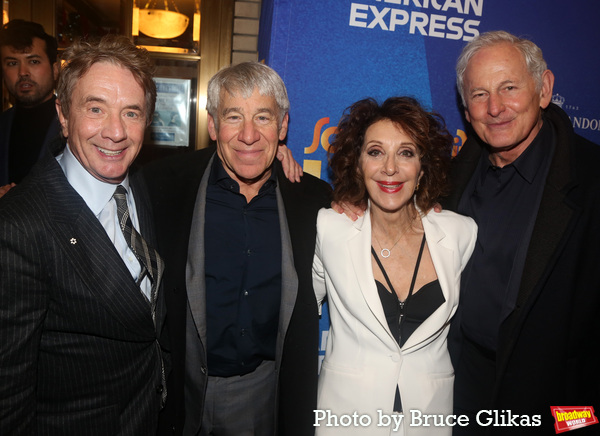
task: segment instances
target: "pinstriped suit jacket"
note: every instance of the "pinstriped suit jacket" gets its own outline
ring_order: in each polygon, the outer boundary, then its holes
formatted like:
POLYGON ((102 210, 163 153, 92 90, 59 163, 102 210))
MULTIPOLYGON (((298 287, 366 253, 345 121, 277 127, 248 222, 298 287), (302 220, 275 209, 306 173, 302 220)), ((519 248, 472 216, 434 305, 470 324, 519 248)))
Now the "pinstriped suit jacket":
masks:
MULTIPOLYGON (((149 435, 154 433, 161 402, 161 353, 156 339, 162 325, 163 309, 159 303, 156 330, 152 319, 149 303, 141 293, 100 223, 66 179, 56 160, 49 156, 38 163, 28 178, 0 200, 0 435, 36 434, 103 435, 149 435)), ((145 207, 144 189, 134 187, 141 232, 149 240, 153 239, 150 217, 145 207)))

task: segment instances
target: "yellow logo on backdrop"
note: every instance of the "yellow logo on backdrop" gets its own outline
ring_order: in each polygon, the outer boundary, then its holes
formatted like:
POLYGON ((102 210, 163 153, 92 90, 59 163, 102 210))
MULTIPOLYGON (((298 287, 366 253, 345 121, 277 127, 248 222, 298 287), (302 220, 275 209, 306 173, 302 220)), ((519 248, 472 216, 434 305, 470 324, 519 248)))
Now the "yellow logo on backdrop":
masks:
MULTIPOLYGON (((328 152, 330 147, 330 142, 329 138, 336 133, 337 126, 326 127, 321 134, 321 130, 330 122, 330 117, 325 117, 318 120, 314 127, 312 144, 304 149, 304 154, 312 154, 322 145, 323 149, 328 152)), ((304 171, 317 177, 321 178, 321 171, 322 161, 318 160, 304 159, 303 168, 304 171)))
MULTIPOLYGON (((323 128, 330 123, 330 117, 323 117, 316 122, 313 132, 313 139, 310 146, 304 148, 305 155, 313 153, 319 149, 320 144, 326 152, 329 152, 331 144, 330 138, 337 132, 337 125, 328 127, 323 130, 323 128)), ((304 171, 317 177, 321 178, 322 162, 321 160, 309 159, 304 159, 303 164, 303 169, 304 171)), ((466 134, 463 130, 457 129, 452 150, 452 158, 457 155, 467 138, 466 134)))

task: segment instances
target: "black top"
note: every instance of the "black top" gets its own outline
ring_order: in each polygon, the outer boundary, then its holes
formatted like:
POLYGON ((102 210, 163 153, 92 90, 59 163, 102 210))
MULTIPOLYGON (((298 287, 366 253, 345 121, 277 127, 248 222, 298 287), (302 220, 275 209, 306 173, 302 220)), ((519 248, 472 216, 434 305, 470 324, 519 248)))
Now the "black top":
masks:
POLYGON ((9 181, 16 183, 20 183, 38 160, 48 131, 52 122, 57 116, 55 104, 56 97, 52 97, 51 99, 37 106, 30 108, 15 106, 15 111, 10 133, 9 155, 9 181))
MULTIPOLYGON (((398 344, 402 347, 413 332, 446 301, 441 288, 438 279, 424 285, 417 293, 413 294, 414 287, 425 243, 425 236, 423 236, 408 296, 405 301, 400 301, 382 264, 373 248, 372 253, 385 278, 390 290, 377 280, 375 280, 388 325, 398 344)), ((397 387, 394 406, 394 411, 401 412, 402 408, 399 391, 397 387)))
POLYGON ((550 122, 545 122, 541 130, 528 148, 512 163, 503 167, 496 167, 490 161, 487 149, 481 154, 478 166, 464 192, 458 206, 458 212, 474 219, 478 226, 478 237, 474 251, 462 275, 461 284, 462 327, 465 334, 471 340, 491 351, 495 351, 500 324, 514 309, 529 243, 555 143, 550 122))
POLYGON ((210 253, 205 259, 207 332, 207 354, 209 375, 225 377, 252 372, 264 360, 274 360, 278 328, 281 293, 281 238, 277 202, 275 169, 258 193, 248 204, 244 195, 240 193, 239 186, 226 172, 220 160, 216 158, 213 163, 207 189, 205 220, 205 252, 210 253))

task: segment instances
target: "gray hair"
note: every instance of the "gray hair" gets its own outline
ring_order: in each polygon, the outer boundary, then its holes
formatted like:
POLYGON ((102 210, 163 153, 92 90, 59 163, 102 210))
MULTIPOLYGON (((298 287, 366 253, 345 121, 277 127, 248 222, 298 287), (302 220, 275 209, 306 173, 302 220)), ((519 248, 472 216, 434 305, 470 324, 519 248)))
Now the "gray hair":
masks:
POLYGON ((221 92, 224 90, 233 95, 239 94, 244 98, 249 98, 256 88, 262 96, 269 96, 274 98, 278 107, 278 123, 280 127, 283 119, 289 110, 289 101, 286 88, 280 76, 271 68, 259 62, 244 62, 238 64, 226 67, 222 69, 213 76, 208 83, 206 108, 208 112, 213 118, 218 127, 218 108, 221 96, 221 92))
POLYGON ((464 84, 464 77, 468 64, 471 59, 480 49, 503 43, 508 43, 517 49, 523 55, 529 72, 534 80, 538 92, 542 86, 542 77, 544 72, 547 68, 547 64, 543 57, 542 50, 534 43, 527 39, 518 37, 505 31, 491 31, 479 35, 467 44, 463 49, 457 61, 456 68, 457 88, 459 92, 464 106, 466 107, 464 84))

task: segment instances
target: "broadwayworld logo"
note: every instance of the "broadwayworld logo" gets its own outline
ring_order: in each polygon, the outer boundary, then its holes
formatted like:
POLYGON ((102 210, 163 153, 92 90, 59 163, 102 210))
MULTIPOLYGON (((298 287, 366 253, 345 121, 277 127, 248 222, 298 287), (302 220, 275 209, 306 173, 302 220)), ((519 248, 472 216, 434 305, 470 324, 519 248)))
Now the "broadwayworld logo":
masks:
POLYGON ((578 407, 556 406, 552 406, 551 409, 552 414, 555 419, 555 428, 556 434, 596 424, 599 422, 594 413, 594 408, 590 406, 588 407, 578 407))

